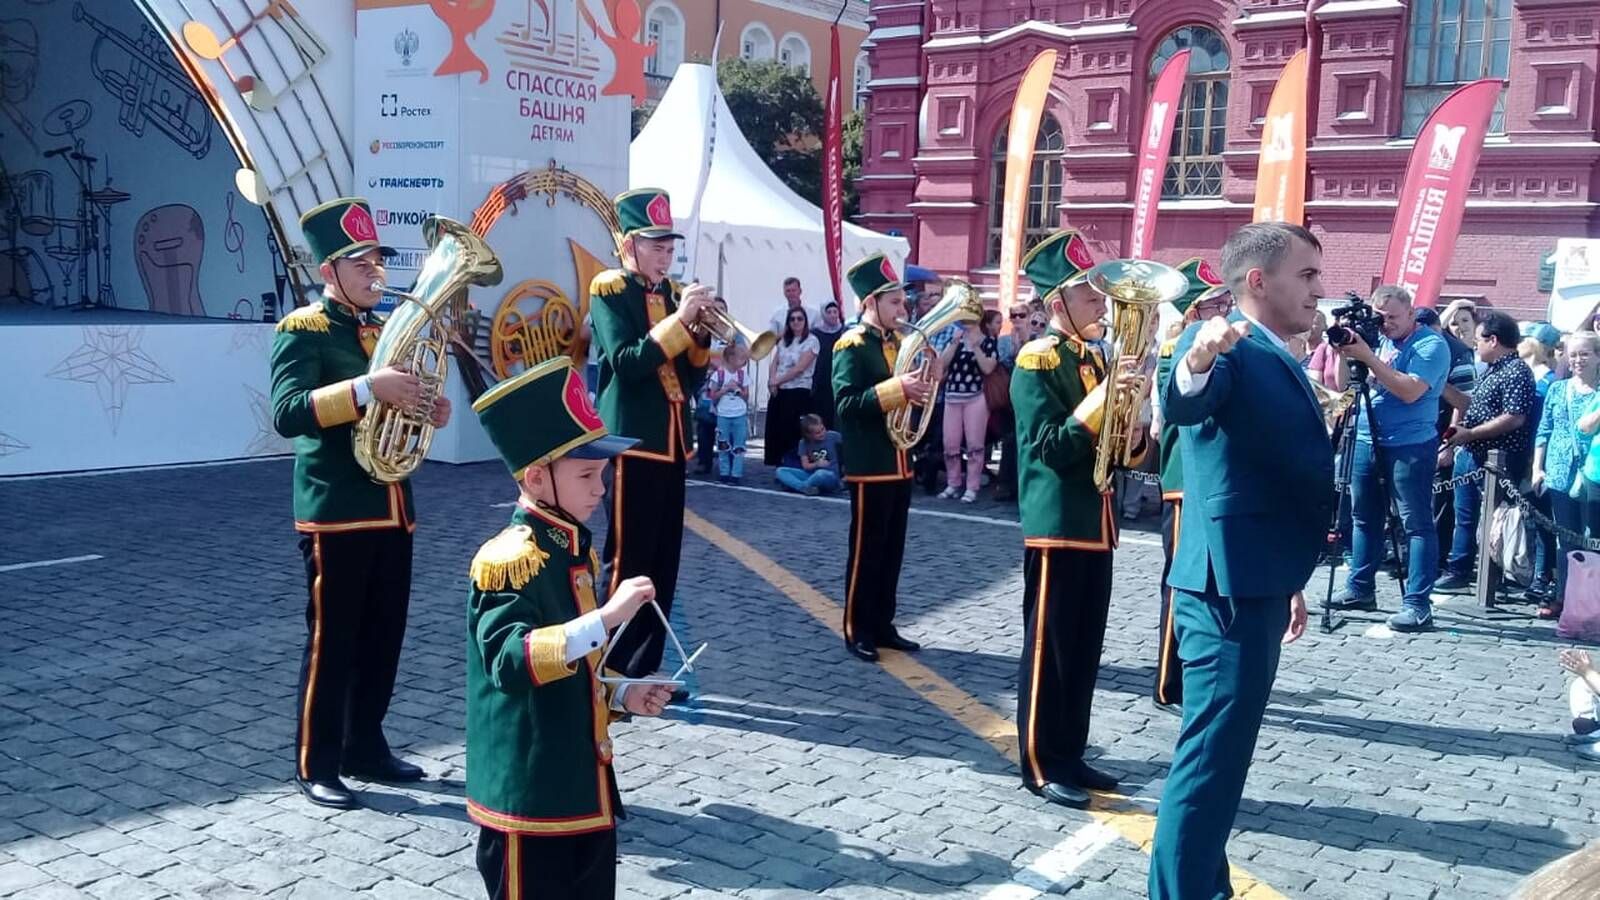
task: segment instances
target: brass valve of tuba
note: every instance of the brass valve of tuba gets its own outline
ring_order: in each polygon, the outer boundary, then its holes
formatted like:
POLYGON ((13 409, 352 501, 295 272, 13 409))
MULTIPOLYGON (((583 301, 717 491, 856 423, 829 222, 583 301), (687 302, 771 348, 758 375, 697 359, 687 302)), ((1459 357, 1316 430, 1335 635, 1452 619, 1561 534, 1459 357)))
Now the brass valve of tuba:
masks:
MULTIPOLYGON (((897 355, 893 374, 897 377, 908 374, 925 381, 931 378, 937 364, 938 353, 930 344, 932 337, 953 323, 977 322, 983 314, 982 302, 976 290, 966 281, 950 278, 939 302, 916 324, 906 322, 901 326, 911 333, 905 337, 897 355)), ((923 439, 932 419, 924 405, 909 403, 889 412, 886 421, 890 439, 898 449, 909 450, 923 439)))

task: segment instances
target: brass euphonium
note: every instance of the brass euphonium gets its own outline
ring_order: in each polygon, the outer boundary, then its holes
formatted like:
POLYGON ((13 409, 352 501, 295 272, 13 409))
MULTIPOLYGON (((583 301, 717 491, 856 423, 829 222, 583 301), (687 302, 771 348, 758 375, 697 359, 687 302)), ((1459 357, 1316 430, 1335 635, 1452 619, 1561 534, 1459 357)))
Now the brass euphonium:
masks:
MULTIPOLYGON (((937 364, 938 352, 929 344, 934 335, 956 322, 968 323, 980 320, 983 313, 981 298, 967 281, 950 278, 939 301, 916 325, 906 321, 901 326, 909 331, 899 349, 893 373, 897 377, 909 374, 923 380, 929 379, 937 364)), ((932 419, 924 404, 909 403, 889 412, 886 419, 890 439, 900 450, 908 450, 921 441, 932 419)))
POLYGON ((464 311, 468 285, 493 286, 503 279, 501 263, 483 239, 460 222, 432 214, 423 221, 423 235, 430 248, 411 293, 392 291, 375 281, 374 287, 398 298, 397 306, 383 327, 369 363, 369 375, 389 366, 404 368, 424 383, 424 400, 413 410, 372 399, 355 427, 353 436, 355 460, 376 482, 393 483, 409 477, 425 459, 435 431, 430 418, 447 379, 449 346, 464 311))
POLYGON ((1154 344, 1160 305, 1183 295, 1188 290, 1188 280, 1178 269, 1150 260, 1117 259, 1096 265, 1086 275, 1089 287, 1108 298, 1111 306, 1110 349, 1107 361, 1106 394, 1093 474, 1094 484, 1102 492, 1110 489, 1113 468, 1127 468, 1131 464, 1133 448, 1127 434, 1141 411, 1145 393, 1142 389, 1118 387, 1120 360, 1125 357, 1137 358, 1136 369, 1142 369, 1154 344))

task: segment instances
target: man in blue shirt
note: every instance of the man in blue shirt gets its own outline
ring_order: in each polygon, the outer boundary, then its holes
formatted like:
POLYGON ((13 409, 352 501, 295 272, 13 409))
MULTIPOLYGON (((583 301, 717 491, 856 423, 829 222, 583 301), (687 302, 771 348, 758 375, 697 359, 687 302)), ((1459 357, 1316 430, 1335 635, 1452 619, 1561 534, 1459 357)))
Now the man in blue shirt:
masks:
POLYGON ((1431 592, 1438 573, 1438 539, 1431 516, 1431 490, 1439 442, 1437 427, 1440 395, 1450 371, 1450 349, 1443 339, 1429 328, 1418 327, 1411 297, 1402 287, 1382 286, 1373 293, 1372 304, 1383 316, 1383 339, 1376 353, 1359 335, 1337 350, 1343 358, 1365 364, 1371 370, 1371 411, 1376 427, 1358 407, 1357 438, 1351 481, 1353 524, 1352 563, 1345 590, 1332 600, 1335 608, 1375 610, 1375 575, 1384 555, 1384 540, 1390 496, 1394 498, 1408 543, 1408 568, 1402 607, 1388 622, 1397 631, 1417 631, 1432 627, 1431 592))

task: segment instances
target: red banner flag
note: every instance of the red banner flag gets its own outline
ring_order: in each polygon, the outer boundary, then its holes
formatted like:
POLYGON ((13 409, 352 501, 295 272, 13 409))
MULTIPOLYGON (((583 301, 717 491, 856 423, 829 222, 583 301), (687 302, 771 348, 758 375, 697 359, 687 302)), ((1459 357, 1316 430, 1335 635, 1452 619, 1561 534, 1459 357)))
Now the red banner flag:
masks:
POLYGON ((1474 173, 1503 82, 1496 79, 1482 79, 1456 90, 1440 104, 1418 133, 1409 162, 1382 272, 1382 282, 1400 285, 1412 293, 1416 306, 1433 307, 1438 299, 1464 215, 1468 187, 1474 173))
POLYGON ((838 27, 836 23, 830 29, 830 66, 825 101, 823 212, 827 259, 833 298, 838 303, 840 296, 842 257, 843 165, 841 84, 840 69, 840 43, 838 27))
POLYGON ((1253 221, 1303 224, 1306 174, 1307 50, 1301 49, 1287 63, 1271 96, 1264 124, 1259 154, 1253 221))
POLYGON ((1131 259, 1147 259, 1152 248, 1163 180, 1170 153, 1174 125, 1181 102, 1190 56, 1190 50, 1181 50, 1169 59, 1158 77, 1147 108, 1139 153, 1132 224, 1124 256, 1131 259))

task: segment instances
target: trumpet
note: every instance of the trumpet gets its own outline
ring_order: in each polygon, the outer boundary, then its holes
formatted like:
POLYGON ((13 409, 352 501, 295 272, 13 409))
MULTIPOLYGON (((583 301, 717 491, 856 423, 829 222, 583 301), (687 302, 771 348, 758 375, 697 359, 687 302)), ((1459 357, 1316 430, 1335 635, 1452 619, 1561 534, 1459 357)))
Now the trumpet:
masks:
POLYGON ((701 316, 689 325, 692 331, 732 345, 742 339, 749 349, 751 360, 758 361, 764 359, 776 346, 779 337, 771 331, 757 332, 741 324, 725 311, 713 306, 706 306, 701 316))

